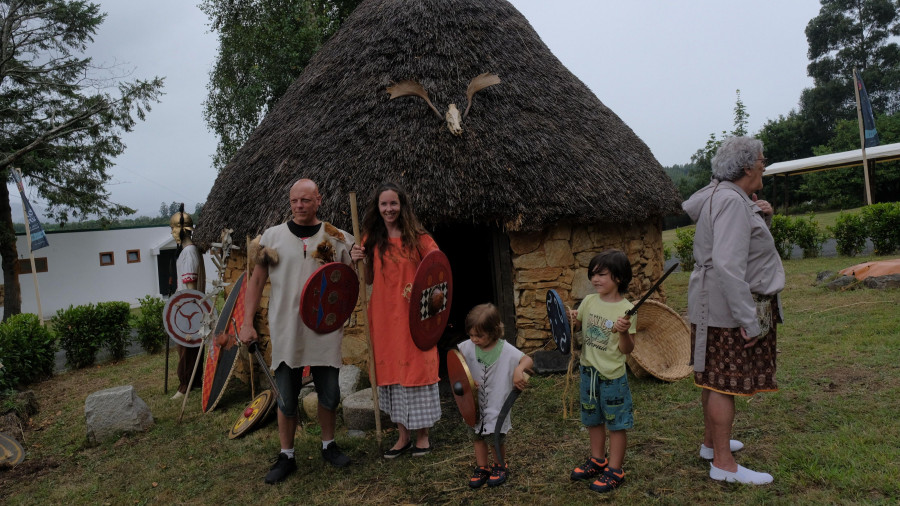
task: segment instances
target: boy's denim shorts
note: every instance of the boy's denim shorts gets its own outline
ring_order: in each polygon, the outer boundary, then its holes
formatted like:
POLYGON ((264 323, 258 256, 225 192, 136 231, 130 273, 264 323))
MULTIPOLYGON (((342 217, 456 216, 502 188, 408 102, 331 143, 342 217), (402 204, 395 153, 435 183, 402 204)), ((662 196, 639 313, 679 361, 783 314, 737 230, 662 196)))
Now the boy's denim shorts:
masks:
POLYGON ((589 427, 601 425, 606 425, 609 431, 632 429, 634 424, 632 398, 627 378, 627 373, 616 379, 606 379, 591 366, 581 366, 580 398, 581 402, 581 419, 583 424, 589 427), (591 395, 593 381, 593 399, 591 395))

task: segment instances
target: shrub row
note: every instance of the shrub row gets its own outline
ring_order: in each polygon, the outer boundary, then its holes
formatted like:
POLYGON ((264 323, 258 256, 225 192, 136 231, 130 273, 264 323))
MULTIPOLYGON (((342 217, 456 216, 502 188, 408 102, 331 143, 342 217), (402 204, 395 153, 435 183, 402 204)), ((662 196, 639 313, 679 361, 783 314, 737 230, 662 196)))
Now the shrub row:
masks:
MULTIPOLYGON (((837 252, 844 256, 856 256, 865 249, 867 239, 871 240, 876 254, 881 255, 891 254, 900 250, 900 202, 874 204, 863 208, 859 214, 840 213, 834 225, 823 230, 810 214, 803 217, 793 217, 777 214, 773 216, 770 230, 777 250, 782 259, 790 259, 794 244, 802 249, 804 258, 818 257, 821 253, 824 242, 831 236, 835 239, 837 252)), ((693 269, 693 229, 677 229, 674 244, 675 254, 680 258, 683 270, 693 269)))
POLYGON ((130 308, 127 302, 102 302, 96 305, 90 304, 59 310, 51 320, 65 354, 68 366, 75 368, 89 367, 95 363, 97 353, 101 347, 105 346, 114 360, 124 359, 129 341, 129 320, 130 308))
POLYGON ((42 326, 37 316, 33 314, 19 314, 12 316, 0 325, 0 362, 3 366, 0 370, 0 393, 51 376, 54 370, 55 354, 58 348, 54 335, 46 328, 42 326))
POLYGON ((160 298, 149 295, 139 299, 140 309, 140 313, 132 318, 132 326, 136 331, 139 343, 146 352, 151 354, 160 352, 163 348, 168 337, 163 324, 162 314, 166 302, 160 298))

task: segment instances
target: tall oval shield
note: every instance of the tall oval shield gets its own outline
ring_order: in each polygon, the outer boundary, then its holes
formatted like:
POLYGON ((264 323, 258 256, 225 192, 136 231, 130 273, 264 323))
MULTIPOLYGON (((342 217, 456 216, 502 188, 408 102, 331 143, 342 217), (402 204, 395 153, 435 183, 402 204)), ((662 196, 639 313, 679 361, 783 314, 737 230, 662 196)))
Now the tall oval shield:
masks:
POLYGON ((323 334, 333 332, 342 326, 352 314, 357 302, 359 291, 359 280, 354 270, 345 264, 338 262, 331 262, 320 267, 309 277, 302 290, 300 301, 300 312, 301 318, 306 326, 317 333, 323 334))
POLYGON ((452 349, 447 352, 446 360, 449 382, 457 405, 464 420, 470 427, 474 427, 478 419, 477 408, 478 404, 477 399, 477 392, 473 378, 463 355, 456 349, 452 349))
POLYGON ((214 330, 214 338, 208 347, 203 376, 201 407, 203 412, 207 412, 213 409, 221 398, 227 383, 231 376, 235 366, 239 348, 236 344, 237 335, 244 318, 244 297, 246 289, 245 274, 240 275, 227 298, 214 330))
POLYGON ((570 353, 572 336, 570 324, 565 307, 556 291, 551 289, 547 292, 546 301, 548 317, 550 321, 552 335, 560 352, 564 354, 570 353))
POLYGON ((440 339, 447 324, 449 317, 453 292, 452 274, 449 262, 445 254, 438 250, 426 254, 417 268, 410 295, 409 318, 410 332, 414 342, 419 349, 426 351, 434 347, 440 339))
POLYGON ((163 310, 163 320, 166 332, 174 342, 186 347, 198 347, 202 345, 205 336, 201 335, 202 326, 205 316, 213 311, 213 307, 211 301, 205 298, 205 294, 197 290, 181 290, 172 295, 166 303, 163 310))

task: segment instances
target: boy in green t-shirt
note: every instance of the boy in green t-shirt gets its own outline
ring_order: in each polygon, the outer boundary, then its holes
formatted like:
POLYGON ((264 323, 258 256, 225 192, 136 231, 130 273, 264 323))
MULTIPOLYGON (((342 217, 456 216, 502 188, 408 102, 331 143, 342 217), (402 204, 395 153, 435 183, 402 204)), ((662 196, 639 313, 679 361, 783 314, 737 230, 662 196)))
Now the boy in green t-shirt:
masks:
POLYGON ((587 295, 577 310, 571 310, 569 315, 577 326, 583 327, 583 347, 580 362, 581 377, 580 390, 582 423, 589 429, 591 455, 585 464, 574 469, 571 474, 571 480, 589 480, 595 478, 589 489, 599 492, 608 492, 622 484, 625 478, 623 465, 627 441, 626 430, 633 427, 633 406, 625 368, 626 356, 633 350, 636 319, 630 319, 624 314, 634 306, 623 297, 632 278, 632 267, 627 257, 622 251, 611 249, 597 254, 591 261, 588 268, 589 278, 597 293, 587 295), (605 459, 606 433, 609 429, 609 459, 605 459))

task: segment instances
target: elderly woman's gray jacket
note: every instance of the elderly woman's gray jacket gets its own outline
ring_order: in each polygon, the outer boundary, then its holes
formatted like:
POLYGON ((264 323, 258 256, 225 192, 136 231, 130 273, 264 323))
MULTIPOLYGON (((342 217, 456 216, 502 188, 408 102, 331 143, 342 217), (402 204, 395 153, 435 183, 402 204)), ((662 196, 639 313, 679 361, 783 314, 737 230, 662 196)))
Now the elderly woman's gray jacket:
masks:
POLYGON ((690 278, 688 300, 690 322, 697 325, 694 352, 694 371, 705 371, 705 359, 707 326, 726 328, 744 327, 748 338, 761 334, 756 312, 756 305, 751 294, 776 295, 783 289, 785 281, 784 270, 772 236, 759 208, 740 187, 732 182, 713 180, 709 185, 698 191, 681 205, 696 224, 693 251, 695 266, 690 278))

